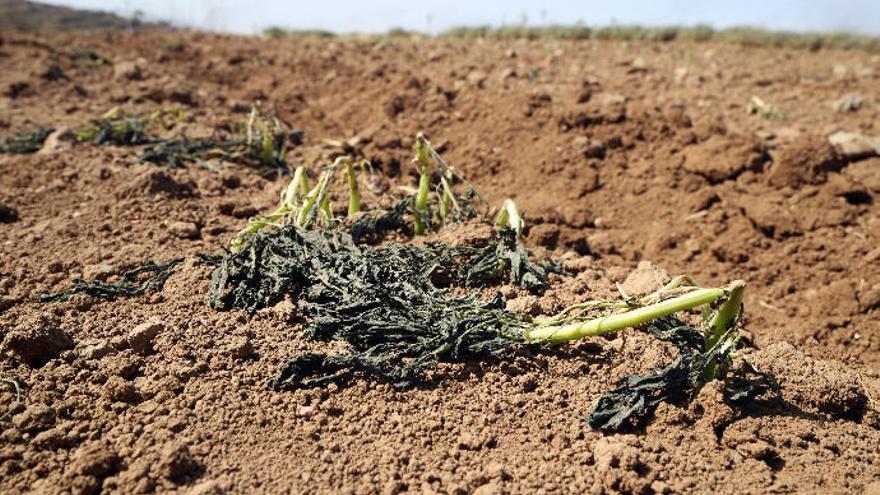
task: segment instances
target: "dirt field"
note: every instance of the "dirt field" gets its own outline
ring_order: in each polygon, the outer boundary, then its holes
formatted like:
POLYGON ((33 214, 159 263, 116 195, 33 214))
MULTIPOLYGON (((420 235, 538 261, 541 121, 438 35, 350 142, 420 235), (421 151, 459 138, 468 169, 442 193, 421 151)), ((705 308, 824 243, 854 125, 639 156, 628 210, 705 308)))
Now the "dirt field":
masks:
POLYGON ((596 399, 626 373, 645 372, 669 361, 674 352, 635 330, 537 355, 524 351, 495 362, 443 366, 433 383, 404 393, 366 379, 347 387, 277 392, 265 386, 290 357, 315 345, 300 338, 298 321, 289 303, 256 313, 216 312, 205 305, 211 267, 195 260, 196 252, 218 252, 252 215, 273 209, 288 179, 262 177, 251 168, 227 163, 170 169, 137 162, 137 148, 55 142, 33 155, 0 155, 0 374, 22 384, 22 404, 15 406, 13 388, 3 382, 0 405, 0 482, 1 493, 511 493, 880 493, 880 159, 874 151, 833 148, 827 139, 838 130, 880 137, 880 56, 858 51, 807 51, 702 43, 408 41, 279 40, 199 34, 156 34, 2 36, 0 44, 0 137, 42 126, 78 128, 118 104, 141 110, 180 105, 187 116, 166 135, 200 137, 245 118, 257 99, 304 133, 304 142, 287 153, 290 164, 308 166, 313 178, 329 157, 344 150, 375 163, 371 198, 417 185, 410 160, 413 138, 420 130, 494 205, 511 196, 525 213, 528 247, 564 261, 572 275, 556 277, 554 288, 540 298, 504 288, 511 308, 540 314, 556 312, 573 300, 613 295, 613 286, 685 272, 709 287, 746 279, 746 331, 751 361, 780 380, 786 404, 740 412, 725 405, 718 384, 709 384, 691 404, 663 404, 647 427, 629 434, 603 436, 590 430, 583 419, 596 399), (52 305, 33 302, 33 294, 67 289, 72 277, 109 278, 150 259, 162 262, 187 257, 159 294, 108 301, 79 296, 52 305), (93 49, 111 63, 89 68, 71 53, 93 49), (773 107, 763 114, 746 112, 753 95, 773 107))

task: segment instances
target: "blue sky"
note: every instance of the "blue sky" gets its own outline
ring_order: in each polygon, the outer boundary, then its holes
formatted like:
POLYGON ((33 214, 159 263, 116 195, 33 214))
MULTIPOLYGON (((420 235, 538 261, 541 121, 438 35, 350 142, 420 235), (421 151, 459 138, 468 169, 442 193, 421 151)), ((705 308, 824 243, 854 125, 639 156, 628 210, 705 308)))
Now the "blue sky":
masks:
POLYGON ((103 10, 129 15, 136 10, 143 11, 149 19, 161 19, 192 27, 245 34, 255 33, 269 26, 296 28, 317 28, 340 32, 382 32, 394 27, 436 32, 456 25, 515 24, 526 18, 529 24, 555 23, 572 24, 580 21, 587 25, 604 25, 612 23, 653 25, 706 23, 718 27, 749 25, 792 31, 847 31, 880 35, 880 0, 668 0, 664 1, 638 0, 595 1, 547 0, 540 2, 513 0, 398 0, 346 1, 224 0, 41 0, 56 4, 103 10))

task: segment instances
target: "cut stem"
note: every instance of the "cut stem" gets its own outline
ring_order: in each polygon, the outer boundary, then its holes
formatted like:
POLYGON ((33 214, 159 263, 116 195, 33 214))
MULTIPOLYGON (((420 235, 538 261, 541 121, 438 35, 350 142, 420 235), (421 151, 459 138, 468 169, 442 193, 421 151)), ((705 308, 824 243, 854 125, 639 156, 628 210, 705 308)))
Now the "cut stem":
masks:
POLYGON ((323 172, 317 184, 306 196, 302 207, 298 213, 296 220, 296 226, 305 227, 318 215, 318 210, 322 211, 328 222, 332 222, 333 218, 332 211, 329 204, 328 187, 331 179, 342 157, 340 157, 323 172))
POLYGON ((499 229, 508 227, 512 229, 516 232, 516 236, 520 238, 524 224, 524 223, 513 200, 508 198, 503 203, 495 220, 495 226, 499 229))
POLYGON ((546 342, 554 344, 575 340, 586 337, 596 336, 644 324, 656 319, 704 305, 712 303, 728 295, 730 291, 726 289, 720 289, 702 288, 677 297, 629 311, 596 318, 583 322, 557 326, 539 327, 527 332, 524 338, 530 342, 546 342))
POLYGON ((289 213, 295 211, 299 206, 299 195, 304 194, 307 190, 307 185, 308 181, 303 167, 299 167, 295 170, 293 178, 282 196, 282 201, 280 206, 267 216, 250 219, 248 226, 239 232, 235 238, 230 242, 230 251, 236 253, 243 250, 248 240, 252 236, 267 226, 275 223, 280 220, 289 213))
POLYGON ((707 349, 713 347, 736 323, 740 315, 742 306, 742 302, 745 286, 745 282, 741 280, 736 280, 729 285, 727 289, 727 299, 720 305, 708 324, 707 330, 706 345, 707 349))
POLYGON ((348 216, 352 217, 360 211, 360 206, 361 198, 358 184, 353 162, 350 158, 346 157, 344 162, 346 167, 346 172, 349 190, 349 197, 348 216))
POLYGON ((416 136, 415 151, 415 160, 419 165, 420 178, 419 181, 419 187, 414 204, 414 231, 415 235, 423 235, 430 224, 431 220, 428 208, 428 199, 430 191, 430 181, 432 170, 429 149, 430 151, 430 142, 420 133, 416 136))

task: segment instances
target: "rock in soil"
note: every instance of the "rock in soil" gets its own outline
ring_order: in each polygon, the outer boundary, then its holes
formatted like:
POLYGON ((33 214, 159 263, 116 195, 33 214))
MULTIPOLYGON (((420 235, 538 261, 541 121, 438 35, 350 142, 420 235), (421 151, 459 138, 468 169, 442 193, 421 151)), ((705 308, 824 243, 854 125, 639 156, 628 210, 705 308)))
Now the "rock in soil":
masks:
POLYGON ((154 319, 138 325, 129 332, 127 336, 127 342, 130 348, 136 353, 142 355, 147 355, 153 352, 153 343, 155 339, 165 328, 164 322, 154 319))
POLYGON ((831 145, 835 147, 842 156, 850 160, 855 160, 875 155, 880 153, 880 138, 866 136, 862 134, 849 132, 839 131, 829 136, 828 140, 831 145))
POLYGON ((10 330, 3 340, 3 348, 9 351, 18 359, 34 367, 40 367, 50 360, 57 357, 63 351, 74 347, 74 342, 68 334, 60 328, 59 322, 56 318, 43 314, 34 317, 10 330))
POLYGON ((200 235, 200 231, 198 227, 195 223, 189 222, 177 221, 169 224, 168 227, 169 232, 178 237, 184 239, 197 239, 200 235))

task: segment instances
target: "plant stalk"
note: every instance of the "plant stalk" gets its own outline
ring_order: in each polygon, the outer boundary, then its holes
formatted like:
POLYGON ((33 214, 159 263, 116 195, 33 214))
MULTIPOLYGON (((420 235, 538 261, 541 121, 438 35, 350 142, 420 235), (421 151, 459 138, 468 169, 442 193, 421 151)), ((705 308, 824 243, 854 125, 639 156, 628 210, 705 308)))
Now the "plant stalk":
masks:
POLYGON ((580 339, 585 337, 596 336, 640 325, 678 312, 695 308, 703 305, 712 303, 729 294, 729 289, 722 289, 702 288, 677 297, 629 311, 596 318, 583 322, 557 326, 539 327, 525 333, 525 340, 531 342, 546 342, 554 344, 580 339))
POLYGON ((419 165, 420 178, 419 181, 419 187, 413 208, 414 210, 414 231, 415 235, 423 235, 427 229, 431 227, 425 223, 430 224, 430 217, 428 213, 428 199, 430 191, 430 177, 432 169, 429 154, 430 144, 420 132, 416 138, 415 151, 416 153, 415 160, 419 165))
POLYGON ((361 198, 356 174, 355 173, 353 161, 350 158, 345 161, 347 178, 349 189, 349 197, 348 216, 352 217, 360 211, 360 206, 361 198))

